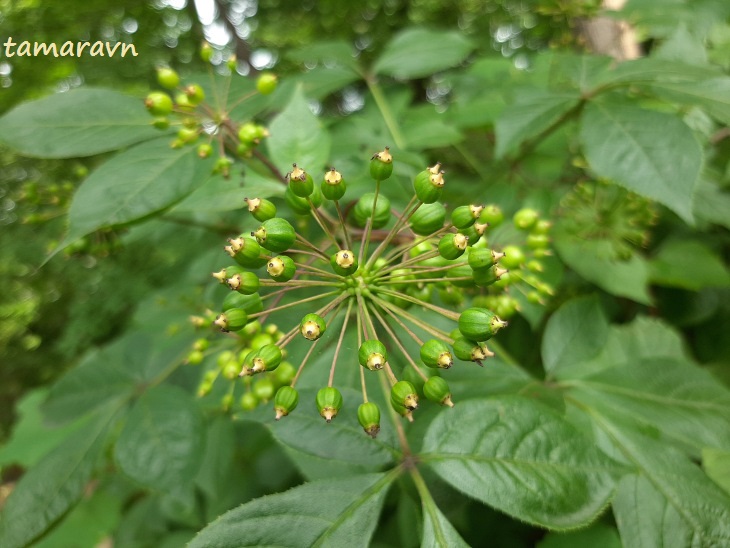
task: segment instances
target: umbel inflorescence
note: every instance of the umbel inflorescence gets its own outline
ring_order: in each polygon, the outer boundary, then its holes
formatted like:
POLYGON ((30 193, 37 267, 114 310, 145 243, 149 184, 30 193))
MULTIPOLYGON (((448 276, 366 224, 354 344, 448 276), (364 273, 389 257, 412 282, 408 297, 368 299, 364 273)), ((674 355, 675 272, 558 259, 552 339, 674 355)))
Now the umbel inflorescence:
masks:
MULTIPOLYGON (((445 180, 440 164, 425 168, 413 181, 414 194, 401 213, 395 212, 381 186, 393 173, 393 159, 387 147, 370 159, 370 173, 374 181, 373 190, 346 207, 340 204, 346 192, 346 181, 334 167, 320 176, 318 185, 304 167, 294 164, 287 176, 287 203, 297 212, 310 214, 321 230, 321 240, 303 237, 286 219, 277 216, 276 205, 263 198, 246 198, 247 208, 260 225, 256 230, 229 239, 225 249, 233 263, 212 275, 232 291, 224 301, 222 312, 209 321, 220 330, 238 337, 241 349, 220 354, 217 370, 205 376, 200 393, 207 394, 218 373, 230 379, 242 377, 247 387, 240 404, 245 408, 255 407, 258 401, 273 398, 276 420, 294 412, 299 399, 296 383, 321 342, 329 337, 335 348, 328 378, 323 378, 315 403, 320 414, 328 423, 338 415, 344 400, 336 385, 337 367, 359 368, 363 401, 358 410, 358 419, 366 433, 374 437, 380 429, 380 408, 368 398, 365 375, 384 375, 390 387, 390 404, 397 413, 411 421, 422 396, 438 405, 453 406, 449 385, 440 374, 459 361, 479 363, 493 355, 486 342, 508 324, 486 306, 473 306, 457 313, 465 290, 476 287, 477 293, 507 278, 507 269, 499 262, 508 259, 504 252, 488 248, 486 234, 490 222, 497 224, 503 219, 497 206, 463 205, 452 210, 450 216, 440 200, 445 180), (285 309, 294 320, 286 332, 261 324, 270 313, 285 309), (345 332, 354 329, 357 335, 357 359, 341 354, 345 332), (299 336, 310 344, 303 356, 287 356, 287 346, 299 336), (424 312, 441 316, 453 322, 454 330, 446 332, 424 317, 424 312), (402 341, 410 337, 421 349, 413 356, 402 341), (251 377, 270 375, 272 380, 252 386, 251 377), (282 300, 306 291, 306 296, 280 304, 282 300), (332 329, 338 316, 342 328, 332 329)), ((548 225, 532 210, 521 210, 515 218, 516 225, 541 242, 532 249, 536 257, 546 255, 548 225)), ((508 316, 516 309, 494 294, 481 296, 483 303, 495 303, 508 316)), ((516 246, 510 264, 519 269, 528 259, 516 246)), ((200 361, 205 346, 201 340, 194 361, 200 361)))

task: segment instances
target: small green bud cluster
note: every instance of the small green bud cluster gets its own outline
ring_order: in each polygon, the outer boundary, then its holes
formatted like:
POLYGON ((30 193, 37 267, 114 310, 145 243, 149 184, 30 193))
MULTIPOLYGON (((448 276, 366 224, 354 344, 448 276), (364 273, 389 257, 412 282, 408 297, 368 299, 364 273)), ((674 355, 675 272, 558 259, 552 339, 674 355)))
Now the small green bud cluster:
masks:
MULTIPOLYGON (((393 412, 411 421, 422 400, 449 407, 454 405, 446 376, 459 361, 481 363, 493 354, 485 344, 508 324, 493 309, 476 304, 458 313, 467 298, 485 298, 484 291, 495 286, 507 273, 505 258, 518 270, 524 262, 513 250, 488 248, 487 229, 504 221, 502 211, 495 205, 468 204, 449 211, 440 200, 446 181, 440 163, 426 168, 414 177, 412 200, 398 212, 382 191, 381 183, 394 176, 394 159, 388 147, 370 157, 369 171, 375 183, 370 191, 349 198, 345 208, 340 203, 348 193, 345 176, 333 167, 314 177, 304 165, 294 164, 284 179, 287 188, 282 209, 311 216, 322 233, 313 239, 301 219, 296 228, 283 216, 279 206, 262 197, 246 198, 245 205, 256 224, 252 230, 231 238, 223 248, 235 264, 212 274, 215 279, 230 290, 221 311, 204 325, 213 325, 244 347, 235 354, 237 372, 247 383, 253 375, 276 376, 285 363, 289 343, 296 340, 308 348, 304 356, 297 356, 288 384, 274 386, 256 401, 274 398, 274 414, 276 421, 293 412, 300 402, 296 384, 311 357, 322 359, 318 344, 335 346, 328 377, 314 399, 315 409, 328 424, 343 410, 343 394, 336 385, 338 364, 360 365, 362 399, 356 418, 366 434, 375 437, 381 429, 381 408, 367 396, 369 390, 382 388, 376 377, 383 376, 390 388, 385 396, 393 412), (292 326, 273 340, 250 342, 245 335, 252 325, 278 314, 292 326), (429 316, 441 316, 459 325, 452 333, 439 329, 429 316), (347 333, 357 335, 357 358, 342 350, 347 333), (409 338, 420 348, 413 357, 401 339, 409 338)), ((534 230, 541 220, 520 212, 514 223, 528 223, 522 230, 534 230)), ((250 402, 257 390, 247 390, 245 408, 255 407, 250 402)))

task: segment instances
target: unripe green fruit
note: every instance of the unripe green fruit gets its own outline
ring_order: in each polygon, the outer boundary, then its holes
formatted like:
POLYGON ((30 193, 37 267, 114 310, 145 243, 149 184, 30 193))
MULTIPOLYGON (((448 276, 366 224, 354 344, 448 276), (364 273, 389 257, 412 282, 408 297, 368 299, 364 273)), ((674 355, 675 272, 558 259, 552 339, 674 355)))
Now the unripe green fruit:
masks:
POLYGON ((487 309, 483 308, 472 307, 461 313, 459 320, 459 329, 462 335, 467 339, 474 341, 480 342, 488 340, 498 332, 502 328, 506 326, 507 322, 502 321, 495 313, 487 309))
POLYGON ((241 236, 237 238, 228 240, 229 244, 223 248, 239 265, 249 268, 257 268, 266 262, 264 258, 263 263, 260 256, 261 248, 259 244, 256 240, 246 236, 241 236))
POLYGON ((278 385, 286 385, 290 384, 293 380, 296 374, 296 369, 291 363, 287 361, 283 361, 280 365, 275 371, 274 376, 274 382, 278 385))
POLYGON ((195 341, 193 345, 194 350, 203 352, 208 349, 210 343, 208 339, 202 338, 200 338, 195 341))
POLYGON ((507 294, 499 295, 497 305, 495 308, 495 312, 502 318, 510 318, 516 313, 518 308, 518 302, 507 294))
POLYGON ((480 205, 466 205, 458 207, 453 210, 451 218, 452 219, 452 223, 456 228, 463 229, 472 226, 477 220, 483 211, 484 207, 480 205))
POLYGON ((342 276, 347 276, 357 272, 358 264, 357 258, 353 251, 344 249, 337 252, 331 256, 330 263, 334 272, 342 276))
POLYGON ((425 365, 432 368, 438 368, 449 369, 453 364, 453 358, 449 348, 445 343, 436 339, 432 339, 425 342, 420 349, 420 357, 425 365))
POLYGON ((246 271, 244 267, 237 265, 229 266, 224 268, 217 272, 212 273, 212 276, 222 284, 226 286, 228 278, 246 271))
POLYGON ((300 323, 300 331, 303 337, 311 341, 317 340, 326 332, 326 324, 323 318, 317 314, 312 313, 304 315, 300 323))
POLYGON ((199 350, 192 350, 188 355, 186 359, 187 363, 191 365, 199 365, 203 361, 204 357, 204 353, 199 350))
POLYGON ((374 439, 380 431, 380 411, 377 405, 371 402, 367 402, 360 405, 357 412, 358 420, 364 431, 374 439))
POLYGON ((196 129, 192 129, 183 127, 178 130, 177 137, 180 142, 186 144, 191 144, 195 142, 199 137, 199 133, 196 129))
POLYGON ((452 346, 454 351, 454 355, 459 359, 465 361, 471 361, 479 363, 488 357, 493 356, 493 354, 476 342, 465 338, 458 332, 459 336, 455 338, 452 346))
POLYGON ((296 408, 298 403, 298 393, 292 386, 282 386, 276 393, 274 401, 275 417, 276 420, 280 420, 281 417, 286 416, 296 408))
POLYGON ((446 304, 452 306, 458 306, 462 304, 464 300, 464 293, 452 285, 453 284, 449 284, 445 287, 439 289, 438 294, 440 299, 446 304))
POLYGON ((526 230, 531 228, 535 225, 539 218, 539 213, 533 209, 529 208, 523 208, 516 212, 513 217, 513 221, 515 226, 520 229, 526 230))
POLYGON ((276 216, 276 206, 269 200, 261 198, 246 198, 244 199, 249 211, 256 220, 263 222, 273 218, 276 216))
POLYGON ((454 234, 450 233, 442 237, 439 242, 438 248, 440 256, 448 260, 453 260, 461 256, 467 248, 468 242, 468 238, 462 234, 458 233, 454 234))
POLYGON ((504 256, 500 261, 502 265, 509 269, 518 269, 526 260, 526 256, 520 247, 512 245, 503 248, 504 256))
POLYGON ((363 342, 360 347, 358 353, 358 358, 360 365, 374 371, 377 370, 382 369, 388 358, 387 351, 383 343, 376 339, 371 339, 363 342))
POLYGON ((410 218, 410 225, 412 230, 417 234, 423 236, 427 236, 437 231, 443 227, 446 215, 446 209, 444 205, 438 202, 421 205, 410 218))
POLYGON ((532 233, 527 236, 526 241, 527 246, 532 249, 544 249, 550 246, 550 237, 546 234, 538 234, 532 233))
POLYGON ((373 210, 375 204, 375 213, 372 223, 372 229, 378 229, 382 228, 389 222, 391 215, 391 204, 388 198, 381 193, 377 198, 377 205, 375 202, 375 193, 367 193, 360 198, 354 207, 352 213, 356 226, 363 228, 371 217, 373 210))
POLYGON ((267 264, 267 271, 273 280, 280 282, 286 282, 292 279, 296 272, 296 267, 294 261, 289 256, 281 255, 270 259, 267 264))
POLYGON ((548 234, 552 226, 552 224, 550 221, 541 219, 536 222, 531 231, 535 234, 548 234))
POLYGON ((295 195, 305 198, 310 196, 314 189, 314 185, 312 177, 304 170, 297 166, 297 164, 293 164, 293 168, 286 176, 289 187, 295 195))
POLYGON ((191 84, 185 88, 184 92, 187 97, 190 104, 196 106, 202 102, 205 98, 205 94, 201 86, 197 84, 191 84))
POLYGON ((493 228, 497 227, 502 223, 504 219, 504 215, 501 209, 497 205, 493 204, 489 204, 484 207, 479 217, 479 222, 487 224, 493 228))
POLYGON ((246 324, 248 320, 248 315, 244 309, 240 308, 232 308, 218 315, 213 323, 217 326, 224 332, 237 331, 243 328, 246 324))
POLYGON ((440 169, 442 164, 438 163, 433 166, 428 168, 423 171, 418 173, 414 181, 414 190, 418 199, 425 204, 431 204, 436 202, 440 199, 445 182, 443 176, 444 172, 440 169))
POLYGON ((286 202, 289 207, 296 213, 302 215, 306 215, 310 214, 311 210, 311 206, 307 199, 300 197, 293 193, 290 187, 287 186, 284 196, 286 202))
POLYGON ((402 406, 411 411, 416 409, 418 406, 418 396, 415 387, 408 381, 401 380, 395 383, 391 389, 391 403, 396 411, 398 411, 398 407, 402 406))
POLYGON ((476 245, 480 241, 483 231, 480 233, 476 228, 476 222, 474 225, 465 228, 459 229, 459 232, 468 238, 469 245, 472 246, 476 245))
POLYGON ((152 121, 152 125, 157 129, 164 130, 168 129, 170 125, 169 119, 168 118, 163 116, 164 117, 157 117, 152 121))
POLYGON ((177 87, 180 82, 180 78, 177 72, 172 69, 168 67, 158 67, 157 70, 157 80, 160 85, 165 88, 169 89, 173 89, 177 87))
POLYGON ((252 315, 263 311, 263 303, 259 294, 255 293, 251 295, 247 295, 236 292, 230 292, 223 301, 222 310, 225 312, 234 308, 241 308, 245 310, 247 314, 252 315))
POLYGON ((237 59, 236 55, 231 55, 226 62, 226 66, 230 71, 235 72, 237 68, 237 59))
POLYGON ((423 392, 427 399, 445 406, 453 407, 454 405, 451 399, 451 393, 448 385, 446 381, 440 377, 434 376, 424 383, 423 392))
POLYGON ((497 263, 500 259, 504 258, 504 254, 487 248, 475 248, 471 247, 469 252, 468 261, 469 266, 474 270, 479 270, 489 268, 497 263))
POLYGON ((257 275, 249 271, 245 271, 233 275, 226 280, 228 287, 233 290, 245 295, 250 295, 258 292, 260 285, 260 281, 257 275))
POLYGON ((508 271, 496 265, 489 267, 490 268, 474 270, 472 275, 475 283, 478 287, 487 287, 499 281, 502 277, 508 273, 508 271))
POLYGON ((260 332, 253 337, 250 342, 250 346, 255 349, 261 348, 264 346, 274 343, 274 337, 272 334, 264 332, 260 332))
POLYGON ((213 147, 208 143, 203 143, 198 146, 197 151, 197 156, 203 159, 210 157, 213 151, 213 147))
POLYGON ((169 95, 163 92, 152 92, 145 98, 145 106, 150 113, 156 116, 167 116, 172 112, 173 104, 172 100, 169 95))
POLYGON ((271 93, 276 89, 278 80, 276 75, 269 72, 265 72, 260 74, 258 78, 256 83, 256 87, 259 93, 263 95, 267 95, 271 93))
POLYGON ((253 385, 253 392, 258 400, 265 402, 269 401, 273 397, 275 393, 275 387, 273 381, 268 377, 264 377, 257 380, 253 385))
POLYGON ((192 112, 195 108, 188 98, 185 94, 181 92, 175 95, 175 106, 180 110, 187 112, 192 112))
POLYGON ((445 271, 448 278, 461 278, 449 281, 456 287, 465 288, 473 287, 475 284, 474 277, 474 271, 470 268, 468 264, 462 264, 445 271))
POLYGON ((245 410, 250 411, 254 410, 258 406, 259 400, 253 392, 247 392, 242 395, 240 402, 241 407, 245 410))
POLYGON ((394 270, 389 273, 387 280, 392 283, 392 288, 396 290, 400 290, 405 288, 413 284, 405 283, 415 279, 411 272, 408 268, 400 268, 394 270))
POLYGON ((346 191, 346 184, 340 173, 333 168, 325 173, 323 182, 321 186, 321 191, 324 197, 329 200, 338 200, 342 198, 346 191))
POLYGON ((265 248, 271 251, 279 253, 283 252, 289 249, 296 239, 296 232, 290 223, 286 220, 282 218, 273 218, 263 222, 261 227, 252 233, 258 243, 265 248))
POLYGON ((246 122, 240 126, 238 133, 238 138, 241 143, 249 145, 259 142, 259 130, 257 125, 252 122, 246 122))
POLYGON ((266 371, 273 371, 278 367, 282 359, 282 353, 280 348, 274 344, 268 344, 255 351, 251 361, 251 368, 252 374, 260 373, 266 371))
POLYGON ((389 147, 385 147, 383 151, 375 153, 372 157, 370 164, 370 173, 373 179, 377 181, 382 181, 387 179, 391 176, 393 169, 393 158, 389 151, 389 147))
POLYGON ((203 61, 207 63, 210 62, 213 52, 213 48, 208 42, 204 41, 201 45, 200 52, 200 56, 203 61))
POLYGON ((335 387, 326 387, 319 390, 316 396, 316 402, 317 408, 321 416, 329 423, 337 415, 343 404, 342 394, 335 387))

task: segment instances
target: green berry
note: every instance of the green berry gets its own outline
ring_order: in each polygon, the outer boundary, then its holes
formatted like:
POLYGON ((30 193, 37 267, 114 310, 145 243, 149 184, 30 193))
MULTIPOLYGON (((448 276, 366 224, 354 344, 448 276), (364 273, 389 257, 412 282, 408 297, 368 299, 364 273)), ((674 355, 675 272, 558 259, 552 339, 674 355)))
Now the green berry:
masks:
POLYGON ((201 45, 200 52, 200 56, 203 61, 207 63, 210 62, 213 53, 213 49, 211 45, 207 42, 203 41, 201 45))
POLYGON ((471 247, 469 252, 468 261, 469 266, 474 270, 486 269, 496 264, 500 259, 504 257, 504 254, 487 248, 475 248, 471 247))
POLYGON ((335 387, 326 387, 319 390, 316 396, 316 406, 321 416, 329 423, 337 415, 343 404, 342 394, 335 387))
POLYGON ((159 84, 163 87, 169 89, 174 89, 178 86, 180 82, 180 78, 176 71, 170 68, 166 67, 159 67, 157 70, 157 79, 159 84))
POLYGON ((432 339, 425 342, 420 349, 420 355, 421 359, 426 366, 433 368, 438 368, 449 369, 453 364, 453 357, 447 344, 437 339, 432 339))
POLYGON ((357 258, 353 251, 344 249, 346 250, 341 250, 332 255, 330 261, 333 271, 342 276, 347 276, 357 272, 358 264, 357 258))
POLYGON ((476 342, 465 338, 463 338, 458 330, 459 336, 455 338, 452 346, 454 351, 454 355, 459 359, 465 361, 471 361, 479 363, 483 360, 493 355, 493 354, 476 342))
POLYGON ((516 212, 513 217, 513 221, 515 226, 520 229, 526 230, 531 228, 535 225, 539 218, 539 213, 533 209, 529 208, 523 208, 516 212))
POLYGON ((304 170, 297 166, 297 164, 293 164, 293 169, 287 173, 286 177, 289 187, 294 194, 300 197, 305 198, 309 197, 312 193, 314 189, 314 185, 312 177, 304 170))
POLYGON ((275 419, 279 421, 282 417, 286 416, 296 408, 298 403, 298 393, 292 386, 282 386, 276 393, 274 401, 275 419))
POLYGON ((358 353, 358 358, 360 365, 374 371, 377 370, 382 369, 388 358, 387 351, 383 343, 376 339, 371 339, 363 342, 360 346, 358 353))
POLYGON ((305 315, 300 322, 300 331, 303 337, 311 341, 316 341, 326 332, 326 324, 323 318, 317 314, 311 313, 305 315))
POLYGON ((377 203, 375 203, 375 193, 366 193, 357 202, 353 209, 353 217, 356 225, 361 228, 365 226, 367 222, 371 217, 374 206, 375 208, 375 213, 372 224, 372 229, 378 229, 382 228, 387 224, 391 217, 391 204, 388 198, 381 193, 377 198, 377 203))
POLYGON ((364 431, 374 439, 380 431, 380 411, 377 405, 371 402, 367 402, 360 405, 357 412, 358 420, 364 431))
POLYGON ((250 411, 254 410, 258 406, 259 400, 253 392, 247 392, 242 395, 240 402, 241 407, 245 410, 250 411))
POLYGON ((239 265, 249 268, 257 268, 266 262, 260 256, 261 252, 261 248, 258 242, 253 238, 246 236, 240 236, 240 237, 228 240, 229 245, 223 248, 239 265))
POLYGON ((479 242, 484 231, 477 230, 477 222, 475 224, 469 227, 463 228, 457 231, 467 237, 469 242, 469 246, 474 246, 479 242))
POLYGON ((203 361, 204 357, 204 353, 199 350, 192 350, 188 355, 186 359, 187 363, 191 365, 199 365, 203 361))
POLYGON ((168 129, 170 125, 169 119, 167 117, 161 116, 163 117, 157 117, 152 121, 152 125, 157 129, 164 130, 168 129))
POLYGON ((436 163, 435 165, 424 170, 418 173, 414 181, 414 190, 418 199, 425 204, 431 204, 436 202, 440 199, 445 182, 443 176, 444 172, 441 169, 441 163, 436 163))
POLYGON ((238 331, 244 327, 248 320, 248 315, 244 309, 240 308, 231 308, 218 315, 213 323, 220 328, 222 332, 238 331))
POLYGON ((282 353, 280 348, 274 344, 267 344, 255 351, 251 359, 251 374, 260 373, 266 371, 273 371, 278 367, 282 359, 282 353))
POLYGON ((278 282, 286 282, 292 279, 296 272, 296 267, 293 259, 285 255, 279 255, 270 259, 267 264, 267 271, 272 279, 278 282))
POLYGON ((267 95, 272 93, 276 89, 278 80, 276 75, 269 72, 265 72, 260 74, 258 78, 256 83, 256 87, 259 93, 263 95, 267 95))
POLYGON ((459 229, 462 229, 470 227, 475 223, 481 214, 485 206, 477 205, 465 205, 457 207, 453 210, 451 218, 454 226, 459 229))
POLYGON ((493 204, 489 204, 484 207, 479 217, 479 222, 485 223, 494 228, 498 226, 502 223, 504 219, 504 215, 501 209, 497 205, 493 204))
POLYGON ((507 322, 502 321, 495 313, 487 309, 483 308, 472 307, 461 313, 459 320, 459 329, 462 335, 467 339, 474 341, 480 342, 488 340, 493 336, 501 329, 507 325, 507 322))
POLYGON ((446 209, 443 204, 437 202, 422 205, 411 215, 410 222, 411 229, 417 234, 423 236, 429 235, 437 231, 443 227, 446 215, 446 209))
POLYGON ((474 270, 472 275, 475 284, 479 287, 487 287, 499 281, 508 273, 508 271, 496 265, 489 267, 490 268, 474 270))
POLYGON ((460 233, 453 234, 452 232, 443 236, 439 241, 438 248, 440 256, 448 260, 453 260, 461 256, 467 248, 468 242, 468 238, 460 233))
POLYGON ((178 130, 177 137, 180 142, 184 144, 191 144, 195 142, 199 137, 199 133, 197 129, 193 129, 184 127, 178 130))
POLYGON ((510 269, 516 269, 526 262, 526 256, 520 247, 512 245, 503 248, 504 257, 501 258, 501 264, 510 269))
POLYGON ((257 275, 252 272, 246 271, 234 274, 226 280, 226 283, 230 289, 245 295, 250 295, 258 292, 260 285, 260 281, 257 275))
POLYGON ((324 174, 324 178, 321 187, 321 191, 324 197, 329 200, 338 200, 342 198, 346 191, 346 184, 340 173, 333 167, 324 174))
POLYGON ((311 210, 311 206, 308 200, 304 198, 298 196, 287 186, 284 196, 286 202, 289 207, 296 213, 302 215, 306 215, 310 214, 311 210))
POLYGON ((273 218, 276 216, 276 206, 269 200, 261 198, 244 198, 249 211, 257 221, 263 222, 273 218))
POLYGON ((391 404, 397 412, 401 406, 411 411, 416 409, 418 406, 418 396, 415 387, 408 381, 403 380, 395 383, 391 389, 391 404))
POLYGON ((275 371, 274 376, 274 380, 277 385, 286 385, 290 384, 293 380, 296 374, 296 369, 291 363, 287 361, 283 361, 275 371))
POLYGON ((240 273, 245 272, 244 268, 238 265, 232 265, 224 268, 217 272, 212 273, 212 277, 218 280, 221 284, 226 285, 228 278, 240 273))
POLYGON ((194 106, 189 100, 185 93, 181 92, 175 95, 175 105, 178 109, 186 112, 190 112, 194 110, 194 106))
POLYGON ((296 233, 293 227, 286 219, 276 217, 263 222, 262 226, 254 232, 252 234, 260 245, 271 251, 279 253, 286 251, 291 247, 296 239, 296 233))
POLYGON ((152 92, 145 98, 145 106, 152 115, 157 116, 167 116, 172 112, 173 104, 172 100, 169 95, 163 92, 152 92))
POLYGON ((198 146, 197 151, 197 155, 202 159, 209 158, 213 151, 213 146, 209 143, 203 143, 198 146))
POLYGON ((532 249, 544 249, 550 246, 550 237, 546 234, 532 233, 527 236, 526 241, 527 246, 532 249))
POLYGON ((455 280, 450 280, 450 283, 457 287, 466 288, 473 287, 475 284, 474 276, 475 272, 470 268, 468 264, 461 264, 446 271, 446 275, 450 278, 460 278, 455 280))
POLYGON ((257 380, 253 385, 253 392, 258 400, 265 402, 269 401, 273 397, 275 393, 275 387, 273 381, 268 377, 264 377, 257 380))
POLYGON ((222 310, 225 312, 234 308, 241 308, 246 311, 247 314, 252 315, 263 311, 263 303, 259 294, 255 293, 251 295, 247 295, 236 292, 230 292, 223 301, 222 310))
POLYGON ((184 92, 187 97, 190 104, 196 106, 202 102, 205 98, 205 94, 201 86, 197 84, 191 84, 185 88, 184 92))
POLYGON ((252 122, 246 122, 240 126, 238 133, 238 138, 241 143, 248 145, 257 144, 260 138, 260 134, 258 126, 252 122))
POLYGON ((423 392, 427 399, 436 403, 447 406, 453 407, 454 405, 451 399, 451 393, 448 385, 445 380, 437 376, 432 376, 424 385, 423 392))
POLYGON ((370 173, 373 179, 377 181, 382 181, 387 179, 391 176, 393 169, 393 158, 389 151, 389 147, 385 147, 383 151, 374 154, 371 159, 370 166, 370 173))

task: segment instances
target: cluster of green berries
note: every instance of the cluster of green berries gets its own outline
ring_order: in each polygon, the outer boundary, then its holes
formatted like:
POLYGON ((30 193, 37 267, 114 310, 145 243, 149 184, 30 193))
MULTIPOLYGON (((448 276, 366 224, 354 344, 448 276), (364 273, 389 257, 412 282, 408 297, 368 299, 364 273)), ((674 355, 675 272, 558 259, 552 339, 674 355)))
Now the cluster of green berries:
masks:
MULTIPOLYGON (((289 343, 300 337, 310 346, 305 355, 292 360, 297 367, 290 383, 279 386, 273 397, 276 420, 290 414, 300 403, 296 383, 321 340, 327 339, 336 346, 327 384, 318 391, 314 402, 320 415, 330 423, 343 406, 342 394, 335 385, 337 365, 346 360, 345 368, 359 364, 363 401, 358 410, 358 420, 366 433, 374 437, 380 429, 380 407, 368 398, 367 380, 382 376, 389 387, 390 407, 410 421, 422 398, 449 407, 453 406, 451 390, 442 374, 460 361, 480 364, 493 355, 486 343, 508 324, 496 312, 484 306, 471 306, 459 313, 450 294, 478 293, 500 281, 508 272, 501 264, 509 255, 487 246, 487 228, 503 214, 496 206, 468 205, 457 207, 449 214, 440 200, 445 182, 444 172, 438 163, 419 172, 413 181, 413 196, 401 212, 393 212, 391 201, 381 192, 382 183, 393 175, 393 158, 388 147, 372 156, 369 166, 374 183, 373 191, 342 204, 347 191, 346 178, 333 167, 315 179, 303 166, 294 164, 286 176, 287 190, 285 201, 295 213, 309 213, 321 229, 321 236, 313 240, 299 233, 278 211, 276 204, 264 198, 246 198, 244 204, 257 223, 256 228, 230 238, 224 248, 232 263, 212 275, 230 290, 220 313, 206 320, 224 333, 245 334, 251 326, 283 310, 296 324, 265 344, 249 341, 229 371, 244 379, 278 373, 289 343), (357 336, 357 360, 340 357, 346 332, 354 330, 357 336), (447 333, 428 315, 441 316, 457 324, 455 329, 447 333), (403 341, 404 337, 419 348, 417 356, 412 356, 403 341)), ((515 216, 515 222, 532 231, 540 222, 538 214, 524 211, 515 216)))
MULTIPOLYGON (((169 67, 161 67, 157 69, 157 82, 168 91, 153 91, 145 98, 145 106, 154 119, 152 123, 157 129, 166 130, 173 124, 178 128, 176 137, 170 145, 174 148, 197 145, 197 155, 202 158, 208 158, 216 154, 217 158, 212 171, 228 178, 233 161, 231 154, 245 159, 251 156, 255 147, 270 134, 265 127, 253 121, 235 122, 229 116, 229 108, 216 106, 205 102, 206 95, 202 86, 197 83, 182 84, 179 74, 169 67)), ((277 79, 275 75, 270 73, 263 73, 257 77, 256 93, 266 95, 271 93, 276 89, 277 79)), ((213 49, 205 42, 201 50, 201 57, 209 63, 213 49)), ((236 59, 234 55, 227 62, 232 78, 236 65, 236 59)), ((227 97, 223 97, 223 104, 227 103, 227 97)))

